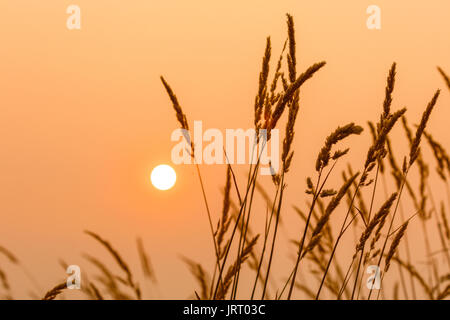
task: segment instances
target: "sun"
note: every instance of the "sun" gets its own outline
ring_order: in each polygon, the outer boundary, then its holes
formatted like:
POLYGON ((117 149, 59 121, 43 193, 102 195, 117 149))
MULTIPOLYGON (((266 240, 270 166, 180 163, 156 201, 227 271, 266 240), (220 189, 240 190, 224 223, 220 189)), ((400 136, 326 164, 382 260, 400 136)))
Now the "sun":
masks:
POLYGON ((174 169, 168 165, 164 164, 162 164, 157 166, 152 170, 150 178, 152 183, 154 187, 160 190, 167 190, 173 187, 176 181, 176 173, 174 169))

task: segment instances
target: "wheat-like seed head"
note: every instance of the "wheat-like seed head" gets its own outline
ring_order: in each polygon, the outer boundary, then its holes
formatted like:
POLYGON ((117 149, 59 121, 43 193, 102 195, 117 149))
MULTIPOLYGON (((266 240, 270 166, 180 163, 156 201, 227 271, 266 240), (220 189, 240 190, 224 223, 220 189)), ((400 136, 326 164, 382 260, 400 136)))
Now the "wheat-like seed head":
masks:
POLYGON ((387 82, 385 90, 385 99, 383 103, 383 112, 381 118, 380 123, 381 127, 383 125, 383 121, 389 117, 390 113, 390 107, 392 103, 392 94, 394 89, 396 70, 396 63, 394 62, 391 67, 387 80, 387 82))
POLYGON ((45 294, 45 296, 41 299, 44 300, 54 300, 62 291, 63 290, 67 288, 66 282, 64 282, 56 286, 45 294))
POLYGON ((425 131, 424 130, 424 135, 432 150, 437 163, 436 171, 443 181, 446 181, 447 179, 445 172, 450 166, 450 159, 442 145, 435 140, 430 134, 425 131))
POLYGON ((157 282, 155 273, 151 263, 150 259, 145 251, 142 239, 141 238, 137 238, 137 247, 142 269, 145 277, 146 277, 155 283, 157 282))
POLYGON ((224 189, 224 196, 222 214, 219 225, 216 238, 217 238, 217 244, 219 252, 219 257, 223 252, 222 247, 223 239, 224 241, 224 236, 227 231, 229 227, 231 222, 231 218, 229 215, 230 201, 231 179, 231 169, 230 165, 227 166, 226 183, 224 189))
POLYGON ((219 283, 218 291, 216 297, 217 300, 223 300, 225 297, 230 287, 233 278, 241 267, 244 262, 248 259, 257 242, 259 235, 257 235, 247 243, 242 252, 242 254, 239 260, 230 265, 224 278, 222 283, 219 283))
POLYGON ((2 246, 0 246, 0 254, 2 254, 12 263, 17 265, 19 262, 18 258, 10 251, 9 250, 2 246))
POLYGON ((257 131, 261 125, 260 123, 264 105, 268 95, 267 91, 268 91, 267 83, 269 72, 269 66, 271 54, 271 44, 270 37, 267 37, 265 52, 263 57, 261 71, 259 77, 259 83, 258 90, 257 94, 255 98, 254 114, 254 124, 257 131))
POLYGON ((312 233, 311 240, 302 254, 302 257, 306 255, 307 253, 312 251, 319 242, 322 235, 322 231, 329 220, 332 213, 338 206, 343 197, 346 195, 348 190, 355 180, 359 175, 359 173, 357 173, 344 182, 339 191, 330 201, 328 205, 325 210, 324 214, 320 217, 312 233))
POLYGON ((188 266, 190 270, 190 271, 196 279, 199 284, 201 289, 200 294, 199 299, 204 300, 208 299, 209 297, 209 277, 204 269, 201 265, 202 264, 197 263, 186 257, 182 256, 181 258, 188 266))
POLYGON ((296 81, 287 86, 283 95, 279 100, 272 114, 270 122, 267 129, 271 130, 275 127, 283 112, 287 104, 294 96, 294 95, 299 88, 319 70, 327 63, 323 61, 315 64, 311 66, 295 80, 296 81))
POLYGON ((365 230, 362 234, 356 248, 357 251, 362 250, 366 242, 370 236, 375 227, 383 220, 385 220, 387 215, 388 215, 391 207, 397 197, 397 193, 393 193, 374 216, 371 221, 370 220, 365 230))
POLYGON ((171 101, 172 101, 173 107, 176 113, 177 119, 182 129, 189 130, 187 119, 181 108, 181 107, 176 96, 171 88, 162 75, 160 78, 168 94, 171 101))
POLYGON ((387 272, 389 268, 390 264, 390 262, 396 251, 400 243, 400 242, 406 231, 409 221, 406 221, 401 227, 399 231, 397 233, 386 256, 385 265, 384 271, 387 272))
POLYGON ((289 14, 287 14, 288 35, 289 45, 289 53, 287 57, 288 59, 288 66, 290 82, 294 82, 296 78, 296 50, 295 35, 295 31, 293 17, 289 14))
MULTIPOLYGON (((320 151, 317 158, 316 163, 316 171, 320 172, 319 171, 327 166, 331 157, 331 150, 332 146, 336 144, 351 135, 359 135, 363 130, 363 128, 354 124, 353 122, 342 127, 339 127, 326 138, 325 144, 320 151)), ((336 159, 346 153, 339 152, 339 154, 336 154, 332 157, 336 159)))
POLYGON ((450 240, 450 229, 448 221, 445 210, 445 207, 442 201, 441 203, 441 216, 444 229, 444 234, 447 240, 450 240))
POLYGON ((419 147, 422 135, 424 131, 432 111, 436 103, 440 93, 440 90, 437 90, 430 102, 428 103, 427 107, 424 112, 420 123, 416 131, 416 133, 411 145, 409 164, 409 166, 411 166, 417 158, 419 154, 419 147))
POLYGON ((105 240, 95 233, 90 231, 85 231, 85 233, 91 236, 106 248, 108 252, 112 255, 114 259, 127 276, 127 285, 131 287, 134 290, 137 297, 139 300, 141 297, 141 295, 139 286, 135 283, 134 283, 131 271, 127 264, 122 258, 118 252, 113 248, 109 242, 105 240))
POLYGON ((442 76, 443 77, 446 84, 449 90, 450 90, 450 79, 448 75, 439 67, 437 67, 437 68, 439 72, 442 76))
POLYGON ((406 112, 406 108, 404 108, 390 115, 383 120, 382 126, 379 127, 379 131, 377 135, 376 139, 373 144, 369 149, 366 160, 365 165, 365 171, 368 172, 372 170, 376 160, 381 158, 385 156, 386 154, 385 146, 386 138, 392 129, 399 118, 406 112))

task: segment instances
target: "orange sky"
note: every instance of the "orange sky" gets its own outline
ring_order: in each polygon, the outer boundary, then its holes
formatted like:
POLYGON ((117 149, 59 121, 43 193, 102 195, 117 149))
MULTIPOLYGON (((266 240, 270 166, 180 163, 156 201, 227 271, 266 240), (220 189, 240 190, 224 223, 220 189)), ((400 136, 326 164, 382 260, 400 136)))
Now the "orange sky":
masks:
MULTIPOLYGON (((450 4, 448 0, 418 1, 359 0, 329 1, 120 1, 116 0, 32 1, 0 1, 0 134, 2 153, 0 159, 0 243, 18 255, 36 277, 43 290, 64 276, 56 261, 61 257, 71 264, 87 265, 80 256, 81 252, 99 253, 99 246, 81 232, 85 229, 93 230, 107 238, 138 268, 134 242, 137 235, 142 237, 151 256, 161 285, 161 297, 184 298, 191 295, 194 281, 177 255, 182 254, 208 264, 213 253, 199 185, 193 166, 176 166, 178 180, 175 188, 167 192, 158 191, 150 185, 149 175, 155 164, 170 163, 170 134, 178 125, 169 101, 159 80, 159 75, 164 75, 175 91, 190 121, 202 120, 204 128, 251 128, 253 121, 253 103, 266 36, 272 36, 273 56, 277 57, 285 38, 285 13, 290 12, 295 18, 299 69, 303 70, 316 61, 327 60, 327 65, 303 88, 301 109, 296 128, 293 174, 288 180, 287 205, 303 202, 304 178, 312 172, 316 156, 326 136, 337 126, 354 121, 364 126, 368 119, 377 120, 382 106, 386 75, 393 60, 398 63, 393 109, 407 106, 410 119, 416 122, 436 88, 446 89, 436 69, 437 64, 450 73, 450 4), (68 31, 66 27, 66 8, 71 3, 81 7, 81 30, 68 31), (381 6, 382 30, 368 30, 366 9, 371 3, 381 6)), ((221 189, 225 175, 225 166, 203 166, 202 171, 213 212, 217 218, 221 207, 221 189)), ((450 146, 448 130, 450 94, 444 89, 430 123, 431 132, 446 146, 450 146)), ((366 152, 369 135, 352 140, 354 166, 358 167, 366 152)), ((29 283, 25 281, 14 291, 25 297, 29 283)), ((237 168, 241 181, 248 167, 242 166, 237 168)))

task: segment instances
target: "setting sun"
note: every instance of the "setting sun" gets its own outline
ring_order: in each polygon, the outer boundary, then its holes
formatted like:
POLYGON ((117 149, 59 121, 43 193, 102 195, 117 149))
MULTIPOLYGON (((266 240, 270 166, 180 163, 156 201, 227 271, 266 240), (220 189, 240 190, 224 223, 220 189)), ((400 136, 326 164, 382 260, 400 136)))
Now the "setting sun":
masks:
POLYGON ((151 181, 154 187, 160 190, 167 190, 171 188, 172 188, 176 181, 176 174, 174 169, 168 165, 163 164, 157 166, 152 170, 151 177, 151 181))

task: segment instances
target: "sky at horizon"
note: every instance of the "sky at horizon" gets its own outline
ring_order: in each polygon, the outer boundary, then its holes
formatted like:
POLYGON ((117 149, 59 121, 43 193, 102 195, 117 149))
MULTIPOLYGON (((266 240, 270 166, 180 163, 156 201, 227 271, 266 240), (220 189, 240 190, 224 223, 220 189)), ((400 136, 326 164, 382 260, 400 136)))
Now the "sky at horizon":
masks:
MULTIPOLYGON (((39 287, 32 290, 40 293, 66 276, 58 263, 59 257, 70 264, 88 265, 81 255, 86 252, 109 259, 100 246, 84 234, 83 230, 95 231, 111 242, 140 273, 135 243, 136 236, 142 237, 158 276, 159 291, 149 293, 150 298, 185 298, 192 295, 195 282, 180 258, 181 254, 203 263, 211 270, 213 251, 200 187, 194 166, 173 165, 178 175, 174 189, 163 192, 152 187, 149 178, 152 168, 161 163, 171 164, 171 132, 178 127, 173 109, 159 78, 162 74, 173 88, 189 121, 202 120, 204 128, 251 128, 253 124, 253 105, 266 37, 270 35, 272 43, 272 71, 286 37, 286 13, 293 14, 296 28, 298 70, 302 71, 315 62, 325 60, 328 64, 302 87, 300 112, 296 127, 293 167, 288 178, 286 213, 289 225, 280 245, 285 249, 289 236, 295 235, 301 225, 290 205, 305 206, 305 178, 313 173, 315 158, 327 135, 336 127, 353 121, 365 127, 367 120, 377 121, 382 108, 387 74, 392 62, 398 62, 393 109, 408 108, 408 119, 417 124, 426 105, 438 87, 442 89, 436 110, 430 121, 430 132, 446 146, 450 146, 448 123, 450 116, 450 94, 435 67, 440 66, 450 74, 450 4, 449 0, 417 1, 358 0, 344 1, 151 1, 85 0, 40 2, 17 0, 0 2, 0 101, 1 105, 0 128, 2 155, 0 159, 0 236, 0 244, 15 253, 36 279, 39 287), (68 30, 66 7, 76 3, 81 9, 81 30, 68 30), (368 30, 366 8, 373 3, 381 8, 381 30, 368 30)), ((201 170, 214 219, 220 215, 226 167, 201 165, 201 170)), ((350 140, 351 152, 349 158, 355 168, 360 168, 371 139, 367 129, 364 135, 350 140)), ((33 286, 20 270, 4 266, 17 282, 12 291, 24 299, 33 286)), ((399 142, 395 147, 400 159, 408 148, 402 132, 399 127, 394 133, 399 142)), ((276 270, 281 270, 290 257, 282 250, 275 263, 276 270)), ((248 167, 243 165, 236 168, 239 184, 244 183, 248 167)), ((443 188, 436 185, 436 194, 446 196, 443 188)), ((270 192, 272 186, 268 177, 263 180, 270 192)), ((265 208, 258 207, 254 210, 263 215, 265 208)))

